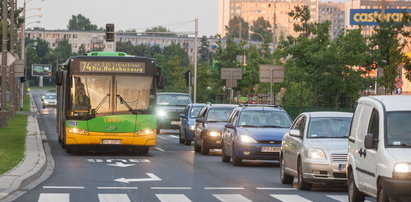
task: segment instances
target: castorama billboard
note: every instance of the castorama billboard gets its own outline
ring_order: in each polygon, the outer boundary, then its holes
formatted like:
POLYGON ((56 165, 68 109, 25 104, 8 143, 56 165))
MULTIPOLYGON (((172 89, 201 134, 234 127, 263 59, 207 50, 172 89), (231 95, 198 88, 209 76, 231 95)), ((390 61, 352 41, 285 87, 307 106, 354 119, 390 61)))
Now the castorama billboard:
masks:
POLYGON ((411 9, 385 9, 384 15, 381 10, 382 9, 351 9, 350 12, 350 25, 378 25, 377 20, 378 19, 382 20, 384 19, 388 20, 391 19, 395 22, 399 22, 403 19, 404 13, 410 15, 411 11, 411 9))

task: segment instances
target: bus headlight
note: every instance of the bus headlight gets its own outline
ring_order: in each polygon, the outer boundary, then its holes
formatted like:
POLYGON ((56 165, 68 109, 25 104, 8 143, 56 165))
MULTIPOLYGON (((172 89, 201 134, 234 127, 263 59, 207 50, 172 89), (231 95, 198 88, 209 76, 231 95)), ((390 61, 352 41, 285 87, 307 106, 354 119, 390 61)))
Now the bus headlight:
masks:
POLYGON ((168 116, 167 115, 167 113, 163 110, 158 110, 157 112, 157 116, 161 118, 164 117, 168 116))
POLYGON ((147 129, 143 130, 135 132, 136 135, 151 135, 155 134, 155 130, 150 129, 147 129))
POLYGON ((71 133, 78 134, 84 134, 84 135, 88 134, 88 131, 77 128, 70 128, 67 130, 71 133))

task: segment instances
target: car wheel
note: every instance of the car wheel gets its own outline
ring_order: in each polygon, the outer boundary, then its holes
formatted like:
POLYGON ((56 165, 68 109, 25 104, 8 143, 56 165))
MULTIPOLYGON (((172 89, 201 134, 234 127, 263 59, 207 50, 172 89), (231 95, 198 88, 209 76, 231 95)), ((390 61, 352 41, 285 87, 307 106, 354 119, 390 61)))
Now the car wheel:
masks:
POLYGON ((285 173, 285 163, 283 157, 282 159, 282 155, 280 155, 280 177, 282 184, 292 184, 294 179, 294 177, 285 173))
POLYGON ((184 144, 185 142, 183 138, 182 140, 182 133, 180 128, 179 133, 179 142, 180 144, 184 144))
POLYGON ((350 202, 361 202, 365 200, 365 198, 364 194, 359 191, 356 185, 352 171, 349 171, 348 174, 348 198, 350 202))
POLYGON ((43 104, 42 108, 45 109, 45 106, 43 104))
POLYGON ((194 151, 196 152, 200 152, 201 151, 201 147, 198 145, 197 144, 196 137, 194 140, 194 151))
POLYGON ((208 155, 209 153, 209 149, 207 145, 206 144, 202 138, 201 143, 201 154, 204 155, 208 155))
POLYGON ((299 160, 298 165, 298 189, 303 190, 310 190, 312 186, 312 184, 305 182, 303 175, 302 163, 301 160, 299 160))
POLYGON ((380 202, 389 202, 389 200, 383 185, 380 181, 378 184, 378 188, 377 193, 378 193, 377 197, 377 201, 380 202))
POLYGON ((224 142, 222 142, 222 156, 221 154, 222 158, 222 162, 229 162, 231 158, 230 157, 226 155, 225 150, 224 142))
POLYGON ((64 133, 63 135, 61 145, 63 149, 66 148, 66 137, 64 133))
POLYGON ((234 148, 233 146, 232 157, 232 163, 234 166, 238 166, 242 164, 242 159, 235 155, 234 148))
POLYGON ((185 145, 189 146, 190 144, 191 146, 191 139, 190 141, 188 137, 188 133, 186 130, 184 134, 185 140, 185 145))

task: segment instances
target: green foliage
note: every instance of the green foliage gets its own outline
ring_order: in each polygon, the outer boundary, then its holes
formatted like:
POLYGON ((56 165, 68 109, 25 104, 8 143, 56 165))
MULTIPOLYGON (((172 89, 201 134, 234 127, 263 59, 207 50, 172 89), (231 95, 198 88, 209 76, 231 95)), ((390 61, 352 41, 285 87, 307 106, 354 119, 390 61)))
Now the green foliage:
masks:
POLYGON ((79 55, 83 55, 87 53, 87 52, 85 48, 84 44, 81 44, 80 46, 77 54, 79 55))
POLYGON ((176 34, 172 33, 170 33, 171 31, 165 27, 161 26, 157 26, 146 30, 145 32, 153 32, 155 33, 147 33, 148 35, 159 36, 177 36, 176 34), (154 32, 164 32, 166 34, 157 33, 154 32))
POLYGON ((67 26, 68 30, 79 30, 94 31, 98 30, 97 25, 93 24, 92 24, 90 20, 84 16, 80 14, 76 15, 78 16, 72 15, 72 17, 69 21, 68 25, 67 26))
POLYGON ((236 16, 229 20, 228 26, 225 27, 227 37, 232 38, 248 39, 249 35, 249 24, 243 18, 236 16))
POLYGON ((252 33, 250 37, 250 39, 256 41, 260 41, 268 43, 271 43, 272 39, 272 37, 271 24, 266 20, 263 17, 259 17, 257 20, 253 21, 253 24, 250 29, 252 33))
MULTIPOLYGON (((16 11, 15 9, 14 13, 15 29, 18 30, 20 29, 24 21, 24 19, 22 16, 23 8, 17 8, 17 4, 16 6, 15 4, 16 11)), ((7 1, 8 5, 8 26, 10 26, 11 12, 11 1, 7 1)), ((3 17, 3 3, 0 3, 0 16, 3 17)), ((3 26, 1 22, 0 23, 0 39, 2 39, 2 35, 3 31, 2 26, 3 26)), ((8 39, 10 39, 10 34, 8 31, 8 39)), ((7 43, 9 43, 8 46, 10 46, 10 41, 7 43)), ((18 47, 19 46, 15 47, 18 48, 18 47)), ((18 32, 14 32, 16 33, 18 32)), ((16 38, 16 34, 15 35, 16 38)))
POLYGON ((405 26, 408 26, 411 21, 411 16, 408 14, 404 14, 400 22, 396 22, 392 19, 385 20, 381 21, 378 18, 378 23, 379 25, 375 27, 375 31, 371 38, 370 43, 373 53, 374 59, 377 63, 380 69, 383 70, 383 75, 378 79, 378 83, 386 89, 386 93, 390 93, 394 91, 395 78, 400 77, 399 73, 399 68, 401 64, 405 64, 406 73, 407 79, 411 80, 410 73, 411 67, 411 63, 410 59, 406 57, 403 53, 405 47, 407 46, 408 42, 407 38, 409 39, 411 32, 404 30, 405 26))
POLYGON ((206 35, 201 38, 201 45, 198 52, 199 54, 199 61, 197 62, 202 63, 211 64, 211 54, 209 50, 209 46, 206 35))
POLYGON ((116 51, 125 52, 131 55, 149 57, 154 58, 156 54, 161 54, 162 52, 161 48, 158 46, 147 46, 142 44, 135 46, 130 42, 129 41, 127 42, 117 42, 116 45, 116 51))

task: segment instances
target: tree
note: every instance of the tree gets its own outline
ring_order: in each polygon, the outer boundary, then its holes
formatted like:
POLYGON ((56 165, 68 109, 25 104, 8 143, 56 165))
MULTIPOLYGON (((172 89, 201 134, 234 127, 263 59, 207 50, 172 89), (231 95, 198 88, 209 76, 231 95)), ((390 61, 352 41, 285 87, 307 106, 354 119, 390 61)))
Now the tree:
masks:
POLYGON ((84 44, 81 44, 80 46, 77 54, 79 55, 83 55, 87 53, 87 52, 85 48, 84 44))
POLYGON ((400 76, 399 73, 399 67, 403 64, 405 64, 406 74, 407 77, 410 81, 411 62, 409 58, 405 56, 403 52, 408 42, 407 38, 411 37, 410 36, 411 32, 405 30, 404 28, 410 24, 411 20, 411 16, 408 14, 404 14, 400 22, 396 22, 392 19, 383 20, 377 19, 378 24, 379 25, 375 27, 375 31, 371 38, 371 47, 373 51, 374 60, 376 61, 378 65, 380 70, 384 70, 382 76, 378 79, 378 83, 385 88, 386 93, 392 93, 395 87, 395 79, 400 76))
POLYGON ((49 64, 50 56, 50 50, 48 42, 44 40, 38 39, 29 39, 27 40, 26 41, 26 46, 27 52, 26 50, 27 60, 27 80, 33 84, 37 82, 37 78, 33 78, 31 74, 32 68, 31 70, 32 64, 49 64))
POLYGON ((51 57, 56 59, 59 62, 57 63, 61 63, 65 61, 72 56, 73 56, 72 47, 68 40, 60 40, 62 41, 58 41, 57 46, 52 52, 51 57))
POLYGON ((203 36, 201 39, 201 45, 199 51, 198 51, 200 56, 199 61, 199 63, 204 63, 209 64, 211 63, 211 59, 210 54, 208 41, 206 36, 203 36))
POLYGON ((251 31, 251 37, 250 35, 251 40, 258 41, 260 41, 270 43, 272 40, 272 31, 268 29, 271 29, 271 24, 266 20, 262 17, 259 17, 257 20, 253 21, 253 24, 250 29, 251 31))
MULTIPOLYGON (((15 29, 18 31, 24 21, 24 19, 21 14, 23 10, 23 8, 18 8, 14 13, 15 29)), ((8 23, 10 22, 11 16, 11 1, 7 1, 8 5, 8 23)), ((0 16, 3 16, 3 3, 0 3, 0 16)), ((2 23, 0 23, 0 38, 2 38, 2 23)), ((8 39, 10 39, 9 32, 8 34, 8 39)), ((18 46, 17 45, 16 50, 20 47, 18 46)), ((10 46, 10 41, 7 43, 9 43, 8 46, 10 46)), ((17 6, 16 4, 15 7, 17 6)))
POLYGON ((79 30, 94 31, 98 30, 97 25, 93 24, 91 24, 90 20, 84 16, 80 14, 76 15, 78 16, 72 15, 72 17, 69 21, 68 25, 67 26, 68 30, 79 30))
POLYGON ((175 34, 170 32, 173 32, 165 27, 161 26, 155 26, 157 27, 153 27, 149 29, 145 29, 147 30, 145 31, 148 35, 159 36, 178 36, 175 34), (158 32, 163 32, 166 34, 162 34, 158 32), (153 33, 148 33, 151 32, 153 33))
POLYGON ((228 26, 225 27, 227 37, 238 38, 242 39, 243 40, 247 40, 249 36, 249 25, 243 18, 236 16, 229 20, 228 26))

